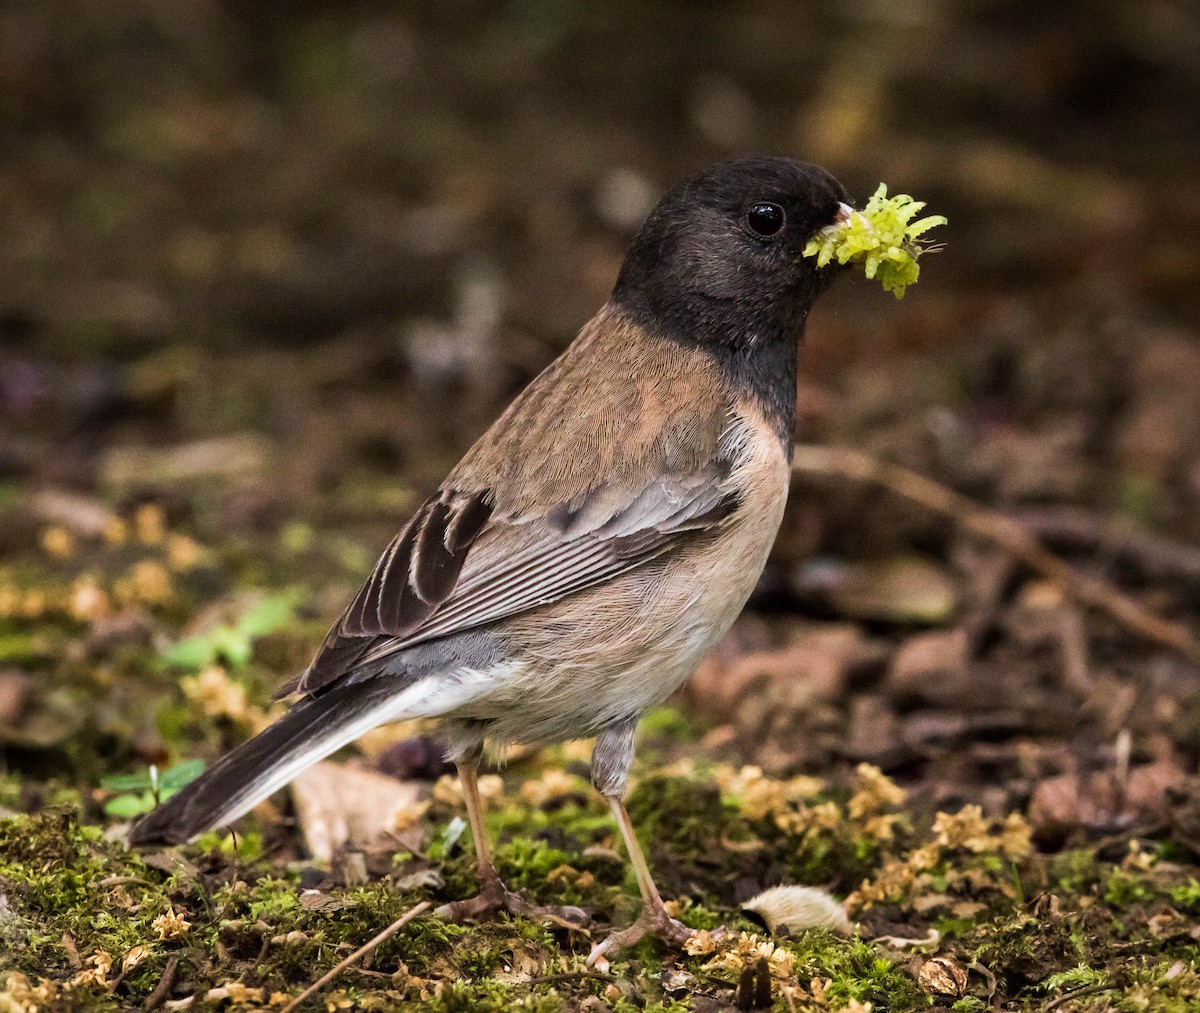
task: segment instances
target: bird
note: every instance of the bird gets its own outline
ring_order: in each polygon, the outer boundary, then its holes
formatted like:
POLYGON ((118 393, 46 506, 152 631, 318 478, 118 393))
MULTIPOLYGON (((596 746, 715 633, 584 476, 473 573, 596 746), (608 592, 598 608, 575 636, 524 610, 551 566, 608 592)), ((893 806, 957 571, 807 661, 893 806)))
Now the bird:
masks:
POLYGON ((132 845, 182 843, 242 815, 307 768, 383 722, 435 717, 462 786, 481 887, 479 895, 438 909, 445 918, 475 918, 490 912, 539 913, 500 880, 486 835, 477 777, 485 746, 536 745, 594 736, 590 779, 610 808, 635 872, 643 907, 636 921, 593 946, 589 966, 648 934, 679 945, 691 934, 664 906, 624 804, 638 719, 683 684, 738 615, 757 584, 783 517, 789 488, 800 342, 812 304, 842 269, 802 256, 808 241, 852 212, 844 186, 819 166, 780 156, 748 156, 715 164, 666 191, 633 238, 609 298, 566 349, 518 395, 395 536, 291 690, 297 699, 280 719, 231 752, 133 827, 132 845))

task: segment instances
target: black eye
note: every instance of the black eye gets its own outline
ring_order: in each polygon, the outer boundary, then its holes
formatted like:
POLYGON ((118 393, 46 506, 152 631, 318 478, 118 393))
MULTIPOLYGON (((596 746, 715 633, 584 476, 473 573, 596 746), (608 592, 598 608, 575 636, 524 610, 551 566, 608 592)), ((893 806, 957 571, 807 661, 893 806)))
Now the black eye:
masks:
POLYGON ((775 235, 783 228, 785 221, 785 214, 783 208, 776 204, 768 202, 756 202, 750 206, 747 212, 747 224, 753 232, 762 237, 769 237, 775 235))

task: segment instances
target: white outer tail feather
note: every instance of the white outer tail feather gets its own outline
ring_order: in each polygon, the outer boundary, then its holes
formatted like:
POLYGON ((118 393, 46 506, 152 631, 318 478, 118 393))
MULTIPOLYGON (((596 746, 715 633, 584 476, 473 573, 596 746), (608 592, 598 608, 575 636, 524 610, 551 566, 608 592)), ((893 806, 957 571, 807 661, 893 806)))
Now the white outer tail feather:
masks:
MULTIPOLYGON (((229 806, 214 816, 208 829, 230 823, 244 815, 265 799, 285 786, 303 771, 321 761, 377 726, 397 720, 443 716, 485 695, 508 675, 504 666, 483 671, 469 669, 423 679, 361 714, 353 722, 332 728, 326 736, 306 743, 304 748, 291 753, 284 762, 267 770, 264 777, 249 783, 229 800, 229 806)), ((188 840, 193 841, 205 831, 201 829, 188 840)))

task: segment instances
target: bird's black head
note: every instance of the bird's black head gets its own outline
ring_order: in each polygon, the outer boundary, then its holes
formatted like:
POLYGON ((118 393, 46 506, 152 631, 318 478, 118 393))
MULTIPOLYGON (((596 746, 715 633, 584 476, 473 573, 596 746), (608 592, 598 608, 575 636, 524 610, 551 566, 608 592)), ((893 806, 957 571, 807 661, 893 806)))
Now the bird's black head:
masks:
POLYGON ((812 234, 833 223, 847 197, 843 186, 823 168, 781 157, 751 157, 720 163, 679 185, 661 199, 639 231, 627 255, 614 290, 613 300, 641 325, 679 340, 714 347, 758 348, 784 340, 791 344, 800 337, 810 305, 838 272, 833 265, 818 269, 814 259, 801 256, 812 234))

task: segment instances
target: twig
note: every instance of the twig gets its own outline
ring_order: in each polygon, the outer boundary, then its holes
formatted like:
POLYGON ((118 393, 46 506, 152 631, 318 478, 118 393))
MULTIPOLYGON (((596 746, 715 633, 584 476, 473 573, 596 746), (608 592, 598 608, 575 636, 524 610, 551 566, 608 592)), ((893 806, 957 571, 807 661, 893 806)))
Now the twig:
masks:
POLYGON ((1123 810, 1127 797, 1129 782, 1130 764, 1132 749, 1132 734, 1128 728, 1121 728, 1116 739, 1114 768, 1112 778, 1117 798, 1117 811, 1123 810))
POLYGON ((431 901, 422 901, 415 906, 357 950, 339 963, 283 1008, 279 1013, 291 1013, 309 997, 323 988, 345 969, 374 950, 400 929, 432 906, 431 901))
POLYGON ((175 984, 180 958, 180 954, 172 954, 169 958, 159 982, 145 1001, 143 1009, 148 1011, 156 1009, 169 995, 175 984))
POLYGON ((1057 637, 1061 651, 1065 684, 1084 698, 1094 690, 1095 683, 1089 662, 1087 633, 1083 617, 1079 609, 1073 608, 1061 609, 1057 624, 1057 637))
POLYGON ((124 875, 114 875, 92 883, 89 885, 94 889, 106 888, 121 885, 126 885, 137 884, 149 886, 152 885, 145 879, 140 877, 124 875))
POLYGON ((381 979, 392 980, 395 975, 363 967, 353 967, 346 969, 360 975, 381 979))
POLYGON ((878 484, 931 510, 952 518, 967 531, 996 543, 1030 567, 1059 583, 1067 592, 1085 604, 1100 609, 1121 624, 1149 640, 1173 648, 1200 665, 1200 642, 1184 627, 1160 617, 1106 582, 1077 570, 1044 548, 1035 535, 1019 522, 981 506, 965 496, 915 472, 852 449, 797 445, 792 469, 799 473, 841 477, 878 484))
POLYGON ((1080 549, 1102 547, 1122 561, 1133 566, 1152 579, 1172 578, 1195 584, 1200 583, 1200 547, 1176 541, 1138 529, 1132 522, 1120 517, 1106 517, 1073 507, 1043 507, 1025 509, 1015 512, 1012 517, 1044 540, 1080 549))
POLYGON ((72 936, 68 933, 64 932, 60 940, 60 944, 66 951, 70 962, 73 969, 78 970, 82 969, 83 963, 80 957, 77 946, 72 936))
POLYGON ((987 997, 990 1001, 996 996, 997 986, 997 980, 996 976, 989 968, 977 961, 972 961, 967 967, 969 971, 973 970, 985 979, 988 989, 987 997))
POLYGON ((526 983, 532 986, 548 983, 581 979, 594 979, 612 983, 620 980, 616 975, 601 972, 590 970, 569 971, 530 977, 526 983))
POLYGON ((970 651, 974 653, 992 624, 1004 590, 1014 567, 1014 561, 1010 554, 990 545, 985 548, 976 540, 962 539, 956 556, 962 567, 972 578, 965 611, 960 624, 966 635, 970 651))
POLYGON ((1113 984, 1094 984, 1064 994, 1049 1002, 1045 1007, 1047 1013, 1072 1000, 1101 992, 1113 990, 1118 987, 1113 984))

